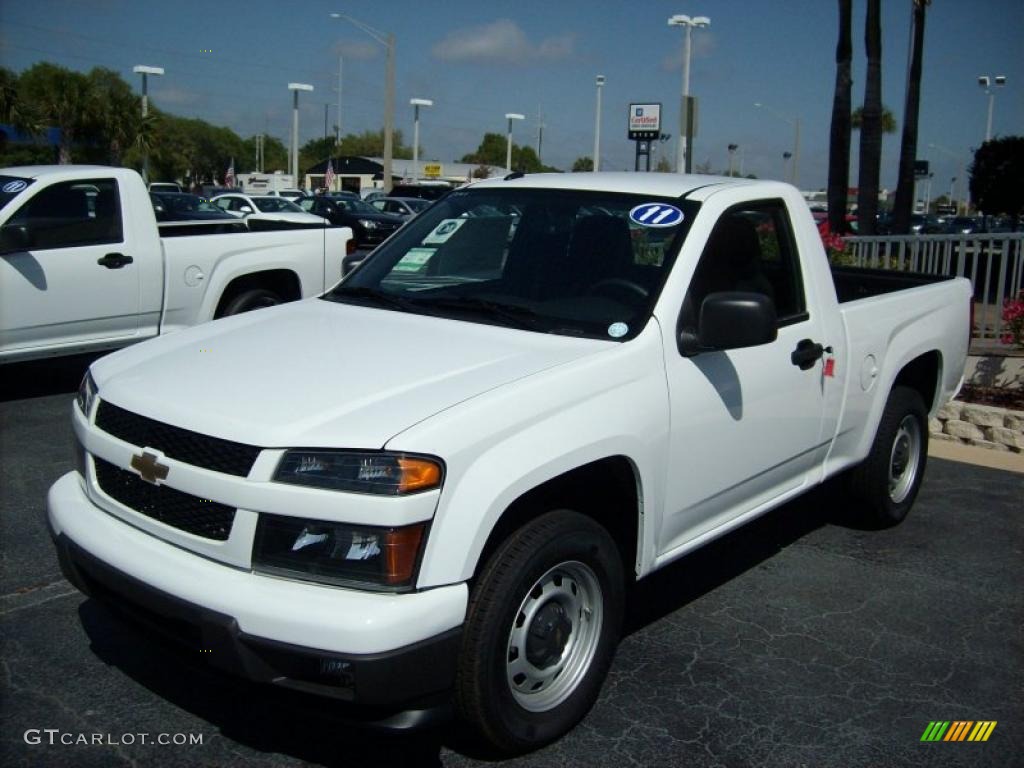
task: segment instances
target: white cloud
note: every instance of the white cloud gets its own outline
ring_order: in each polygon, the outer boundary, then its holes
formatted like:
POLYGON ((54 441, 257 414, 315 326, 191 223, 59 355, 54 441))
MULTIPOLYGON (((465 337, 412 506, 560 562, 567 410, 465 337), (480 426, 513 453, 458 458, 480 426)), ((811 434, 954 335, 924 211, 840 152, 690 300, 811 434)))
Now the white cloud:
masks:
MULTIPOLYGON (((709 58, 716 48, 716 39, 713 33, 706 30, 700 30, 692 33, 691 44, 691 59, 709 58)), ((683 65, 683 41, 680 35, 675 51, 662 59, 661 66, 664 71, 674 71, 681 70, 683 65)))
POLYGON ((517 23, 509 19, 500 19, 492 23, 456 30, 432 47, 434 58, 450 61, 489 61, 507 63, 527 63, 532 60, 550 60, 565 59, 573 53, 574 36, 570 34, 545 38, 536 43, 531 42, 517 23))

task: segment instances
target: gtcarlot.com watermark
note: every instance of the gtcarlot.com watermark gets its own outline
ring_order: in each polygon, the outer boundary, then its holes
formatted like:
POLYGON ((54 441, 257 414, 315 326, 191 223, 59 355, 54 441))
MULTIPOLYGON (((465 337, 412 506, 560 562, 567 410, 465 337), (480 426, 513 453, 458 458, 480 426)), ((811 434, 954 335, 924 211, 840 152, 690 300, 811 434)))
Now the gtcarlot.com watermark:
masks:
POLYGON ((154 734, 146 732, 104 733, 79 733, 63 731, 51 728, 29 729, 24 732, 23 739, 27 745, 104 746, 154 745, 169 746, 201 746, 203 742, 203 734, 189 733, 160 733, 154 734))

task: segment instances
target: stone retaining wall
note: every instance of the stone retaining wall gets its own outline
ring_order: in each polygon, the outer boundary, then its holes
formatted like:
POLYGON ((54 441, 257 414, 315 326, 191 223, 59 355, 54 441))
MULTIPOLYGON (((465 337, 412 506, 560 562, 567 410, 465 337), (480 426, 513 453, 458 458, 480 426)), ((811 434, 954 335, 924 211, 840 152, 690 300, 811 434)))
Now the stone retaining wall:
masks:
POLYGON ((951 401, 939 409, 937 416, 929 423, 931 439, 958 442, 994 450, 1024 453, 1024 412, 1002 408, 951 401))

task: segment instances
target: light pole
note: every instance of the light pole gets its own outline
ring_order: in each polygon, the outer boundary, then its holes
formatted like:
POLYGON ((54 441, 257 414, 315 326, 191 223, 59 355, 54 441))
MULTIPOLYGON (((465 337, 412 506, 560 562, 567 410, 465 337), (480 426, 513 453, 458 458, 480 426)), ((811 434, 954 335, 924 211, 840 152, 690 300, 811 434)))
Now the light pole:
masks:
POLYGON ((682 173, 687 170, 686 164, 688 149, 687 144, 686 121, 686 107, 689 94, 689 85, 691 50, 691 37, 693 28, 706 28, 710 26, 710 19, 705 16, 698 16, 692 17, 682 14, 675 14, 668 19, 668 27, 678 26, 685 27, 683 63, 683 75, 681 96, 678 149, 677 162, 677 172, 682 173))
POLYGON ((794 127, 794 146, 792 154, 793 161, 791 169, 790 183, 798 187, 799 179, 799 168, 800 146, 801 124, 799 117, 790 118, 771 107, 762 103, 754 103, 755 107, 764 109, 783 121, 788 123, 794 127))
POLYGON ((312 92, 314 89, 312 85, 301 83, 289 83, 287 88, 293 92, 293 114, 291 144, 291 173, 293 177, 293 182, 297 187, 300 186, 299 181, 298 150, 298 95, 300 91, 312 92))
POLYGON ((783 176, 787 175, 786 174, 786 167, 789 160, 793 157, 793 153, 788 151, 784 151, 782 155, 783 159, 783 176))
POLYGON ((508 122, 507 129, 507 142, 506 165, 506 172, 510 173, 512 169, 512 126, 513 120, 525 120, 525 115, 516 113, 506 113, 505 116, 508 122))
POLYGON ((732 178, 734 175, 734 165, 735 153, 738 148, 738 145, 734 143, 730 143, 727 147, 729 155, 729 159, 728 174, 732 178))
MULTIPOLYGON (((133 66, 133 72, 142 75, 142 90, 141 113, 144 123, 148 113, 148 75, 161 76, 165 73, 164 68, 141 65, 133 66)), ((148 173, 149 169, 148 146, 148 140, 143 143, 143 171, 142 176, 144 181, 148 186, 149 178, 148 173)), ((142 130, 146 130, 144 125, 142 130)))
MULTIPOLYGON (((933 143, 929 143, 928 147, 938 150, 958 162, 958 173, 954 179, 965 179, 965 164, 962 156, 940 145, 933 143)), ((958 215, 963 215, 966 211, 966 195, 962 194, 957 197, 957 211, 958 215), (964 205, 962 214, 961 211, 961 200, 964 205)), ((952 185, 951 188, 951 198, 953 197, 952 192, 952 185)))
POLYGON ((418 179, 420 175, 419 163, 418 159, 419 151, 419 118, 420 106, 429 107, 433 106, 433 101, 428 99, 412 98, 409 103, 414 106, 414 113, 413 158, 414 180, 418 179))
POLYGON ((1005 87, 1006 81, 1006 77, 1001 74, 990 79, 990 76, 979 76, 978 81, 979 85, 988 96, 988 105, 985 142, 991 141, 995 88, 1005 87))
POLYGON ((390 193, 392 186, 393 145, 394 114, 395 76, 395 42, 393 34, 382 32, 346 14, 334 12, 329 17, 344 20, 350 22, 386 48, 386 90, 385 101, 383 163, 383 188, 386 193, 390 193))
POLYGON ((596 78, 596 104, 595 131, 593 161, 593 171, 596 172, 600 170, 600 139, 601 117, 601 104, 602 90, 606 80, 605 76, 599 74, 596 78))

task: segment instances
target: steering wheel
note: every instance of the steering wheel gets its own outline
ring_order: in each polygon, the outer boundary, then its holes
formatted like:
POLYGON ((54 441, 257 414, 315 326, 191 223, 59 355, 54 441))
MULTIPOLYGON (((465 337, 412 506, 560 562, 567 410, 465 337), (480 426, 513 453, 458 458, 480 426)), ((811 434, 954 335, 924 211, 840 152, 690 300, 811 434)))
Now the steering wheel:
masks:
POLYGON ((626 291, 632 295, 632 298, 638 298, 645 301, 649 296, 649 291, 641 285, 633 281, 622 278, 605 278, 590 285, 587 289, 587 294, 594 294, 599 293, 606 288, 612 288, 622 291, 626 291))

